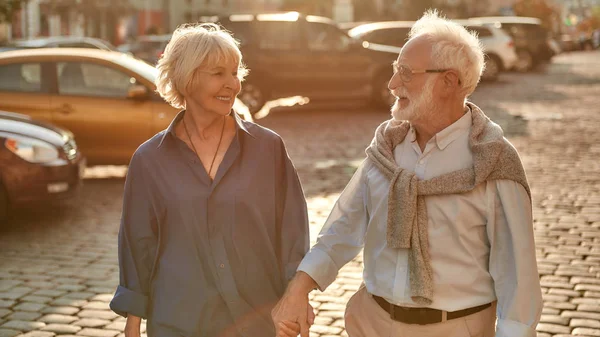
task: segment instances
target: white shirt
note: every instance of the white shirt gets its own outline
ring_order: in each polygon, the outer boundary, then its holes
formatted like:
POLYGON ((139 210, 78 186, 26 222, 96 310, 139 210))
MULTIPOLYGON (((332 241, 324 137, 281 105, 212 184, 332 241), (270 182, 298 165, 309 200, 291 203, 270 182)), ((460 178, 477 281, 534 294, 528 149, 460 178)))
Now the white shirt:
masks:
MULTIPOLYGON (((428 228, 431 262, 433 270, 434 289, 433 302, 429 307, 440 310, 455 311, 484 304, 498 300, 497 337, 536 337, 535 328, 541 315, 542 299, 535 253, 531 204, 525 187, 509 179, 482 183, 468 193, 425 197, 428 216, 428 228)), ((364 281, 368 291, 400 306, 418 306, 411 300, 408 264, 408 250, 389 248, 386 243, 386 226, 388 211, 389 180, 368 160, 364 160, 340 196, 318 237, 317 242, 303 260, 298 269, 310 275, 323 291, 334 281, 340 268, 351 260, 364 248, 364 281)), ((440 175, 473 166, 473 157, 467 142, 472 121, 470 110, 463 117, 433 137, 422 152, 416 140, 416 132, 411 128, 404 141, 393 149, 397 164, 403 168, 412 171, 423 181, 440 175)))

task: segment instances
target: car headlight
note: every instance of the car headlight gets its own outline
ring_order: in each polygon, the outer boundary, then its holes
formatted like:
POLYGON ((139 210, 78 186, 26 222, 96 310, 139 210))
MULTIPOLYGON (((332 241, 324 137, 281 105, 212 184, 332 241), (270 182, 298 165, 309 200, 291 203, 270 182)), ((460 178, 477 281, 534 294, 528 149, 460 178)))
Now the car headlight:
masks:
POLYGON ((16 155, 25 160, 32 163, 47 163, 58 160, 60 156, 59 150, 51 144, 41 140, 18 136, 11 136, 5 140, 5 147, 16 155))

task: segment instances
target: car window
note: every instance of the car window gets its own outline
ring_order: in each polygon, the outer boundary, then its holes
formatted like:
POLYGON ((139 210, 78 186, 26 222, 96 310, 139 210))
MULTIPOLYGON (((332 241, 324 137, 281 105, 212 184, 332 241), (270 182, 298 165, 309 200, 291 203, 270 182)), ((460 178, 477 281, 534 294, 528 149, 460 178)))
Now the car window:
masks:
POLYGON ((136 83, 135 79, 127 74, 106 66, 89 63, 71 62, 58 63, 59 93, 63 95, 77 95, 101 97, 126 98, 131 85, 136 83))
POLYGON ((408 38, 408 34, 411 28, 385 28, 383 29, 379 29, 368 32, 361 36, 361 39, 373 43, 386 45, 397 46, 399 47, 404 45, 408 38))
POLYGON ((347 50, 351 42, 351 38, 344 33, 336 26, 317 22, 307 22, 307 41, 309 49, 321 51, 336 50, 347 50))
POLYGON ((471 31, 473 31, 477 34, 479 38, 489 37, 493 36, 493 35, 489 29, 484 27, 476 26, 468 26, 467 29, 471 31))
POLYGON ((23 92, 42 92, 41 77, 41 65, 38 63, 25 63, 23 64, 18 64, 0 65, 0 90, 23 92))
POLYGON ((266 21, 262 22, 258 22, 256 35, 260 38, 259 47, 266 50, 295 50, 300 48, 301 36, 301 32, 299 28, 299 23, 296 21, 266 21))

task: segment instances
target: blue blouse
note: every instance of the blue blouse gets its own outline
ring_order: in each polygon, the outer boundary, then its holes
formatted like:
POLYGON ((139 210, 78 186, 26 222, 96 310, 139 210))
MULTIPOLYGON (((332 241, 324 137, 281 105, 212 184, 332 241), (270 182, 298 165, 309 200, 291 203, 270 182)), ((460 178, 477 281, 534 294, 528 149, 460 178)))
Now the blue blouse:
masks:
POLYGON ((183 110, 175 118, 169 127, 140 146, 132 157, 126 179, 119 242, 120 283, 110 304, 112 310, 125 317, 130 314, 148 319, 147 326, 149 336, 274 336, 275 331, 269 313, 283 293, 309 246, 307 206, 299 178, 280 137, 272 131, 239 118, 235 113, 236 133, 212 182, 195 153, 175 135, 175 126, 185 114, 183 110))

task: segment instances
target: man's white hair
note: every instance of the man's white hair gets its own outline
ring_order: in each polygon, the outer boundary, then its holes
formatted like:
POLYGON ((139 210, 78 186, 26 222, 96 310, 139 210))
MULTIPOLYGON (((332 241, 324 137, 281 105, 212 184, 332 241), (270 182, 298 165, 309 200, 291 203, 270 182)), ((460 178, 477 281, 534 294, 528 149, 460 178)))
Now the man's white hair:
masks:
POLYGON ((456 70, 459 74, 465 97, 470 95, 475 89, 480 79, 485 66, 483 48, 476 34, 465 29, 462 25, 439 16, 437 10, 429 10, 413 25, 409 35, 409 39, 424 35, 432 42, 432 62, 431 66, 434 68, 447 68, 456 70))

